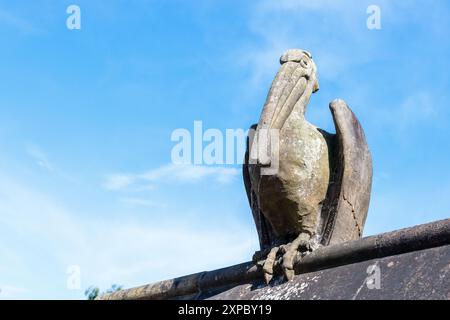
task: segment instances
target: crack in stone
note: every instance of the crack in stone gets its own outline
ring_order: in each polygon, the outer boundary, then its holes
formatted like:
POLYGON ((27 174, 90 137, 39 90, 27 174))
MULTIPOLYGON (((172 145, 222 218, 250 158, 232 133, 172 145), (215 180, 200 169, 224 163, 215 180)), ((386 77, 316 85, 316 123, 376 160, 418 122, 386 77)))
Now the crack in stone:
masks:
POLYGON ((361 229, 359 225, 358 221, 355 214, 355 210, 353 205, 343 194, 343 199, 349 204, 352 210, 352 216, 354 220, 356 228, 357 228, 359 237, 361 237, 362 234, 361 229))

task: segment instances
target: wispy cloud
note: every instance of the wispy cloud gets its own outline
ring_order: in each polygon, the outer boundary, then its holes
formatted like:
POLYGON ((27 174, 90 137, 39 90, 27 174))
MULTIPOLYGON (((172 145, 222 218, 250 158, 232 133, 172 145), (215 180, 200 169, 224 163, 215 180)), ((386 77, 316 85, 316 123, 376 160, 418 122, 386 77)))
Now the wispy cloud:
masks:
POLYGON ((211 179, 220 183, 230 183, 234 178, 240 174, 240 170, 233 168, 207 166, 203 166, 187 164, 169 164, 140 174, 123 174, 121 173, 108 175, 105 180, 104 185, 108 190, 120 190, 132 186, 150 185, 156 183, 164 183, 168 182, 177 183, 191 183, 200 181, 206 179, 211 179))
POLYGON ((120 202, 125 204, 131 207, 140 207, 157 208, 166 207, 166 205, 161 203, 142 198, 132 197, 123 197, 125 198, 120 198, 120 202))
POLYGON ((35 145, 28 145, 26 149, 28 154, 32 157, 33 157, 37 165, 42 168, 49 171, 49 172, 53 172, 56 170, 55 169, 53 165, 49 160, 47 156, 43 150, 39 147, 35 145))
POLYGON ((123 174, 111 174, 106 177, 104 184, 105 188, 111 190, 118 190, 123 189, 134 183, 136 179, 136 176, 129 174, 131 175, 123 174))
POLYGON ((37 166, 42 169, 56 177, 61 178, 69 182, 74 182, 77 180, 73 176, 65 172, 56 166, 49 158, 48 154, 39 146, 35 144, 28 144, 25 148, 26 153, 32 158, 37 166))

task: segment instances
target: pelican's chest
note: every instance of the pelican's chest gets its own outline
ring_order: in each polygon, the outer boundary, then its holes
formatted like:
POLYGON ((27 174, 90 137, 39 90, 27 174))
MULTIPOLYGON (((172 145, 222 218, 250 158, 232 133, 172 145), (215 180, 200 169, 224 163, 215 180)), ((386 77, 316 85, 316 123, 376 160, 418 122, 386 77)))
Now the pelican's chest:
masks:
POLYGON ((322 133, 313 125, 303 119, 288 119, 279 134, 279 170, 278 177, 287 183, 295 183, 297 187, 302 184, 305 187, 324 183, 327 186, 329 178, 329 158, 327 141, 322 133))

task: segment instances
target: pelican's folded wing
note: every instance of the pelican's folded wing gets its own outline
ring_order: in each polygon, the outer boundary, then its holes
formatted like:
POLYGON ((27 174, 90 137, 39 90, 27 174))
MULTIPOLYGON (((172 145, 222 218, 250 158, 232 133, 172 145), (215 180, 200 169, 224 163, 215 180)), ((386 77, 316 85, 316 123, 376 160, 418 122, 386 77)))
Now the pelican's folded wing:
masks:
POLYGON ((336 129, 334 153, 334 167, 327 200, 323 208, 322 216, 326 217, 323 228, 322 245, 334 244, 361 238, 368 211, 372 182, 372 159, 362 127, 354 114, 343 100, 334 100, 330 105, 336 129))

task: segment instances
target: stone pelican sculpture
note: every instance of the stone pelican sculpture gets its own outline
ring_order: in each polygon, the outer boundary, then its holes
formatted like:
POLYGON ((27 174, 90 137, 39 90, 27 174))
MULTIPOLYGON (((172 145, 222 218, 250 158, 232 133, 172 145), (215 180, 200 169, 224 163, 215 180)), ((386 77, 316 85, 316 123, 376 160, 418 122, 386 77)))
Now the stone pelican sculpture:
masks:
POLYGON ((309 52, 297 49, 291 49, 284 53, 280 60, 281 66, 272 84, 258 124, 251 127, 255 130, 253 136, 249 136, 243 171, 244 183, 258 233, 261 250, 254 254, 254 262, 261 262, 267 284, 274 277, 274 265, 280 264, 288 281, 294 277, 294 262, 319 246, 333 244, 361 238, 369 206, 372 178, 372 161, 363 130, 358 120, 343 100, 335 100, 329 104, 336 128, 336 134, 327 133, 306 121, 305 112, 311 95, 319 89, 316 66, 309 52), (275 171, 268 174, 263 171, 274 164, 272 149, 276 146, 277 166, 275 171), (266 157, 252 157, 255 145, 260 150, 264 150, 266 157), (277 132, 275 140, 268 132, 277 132))

